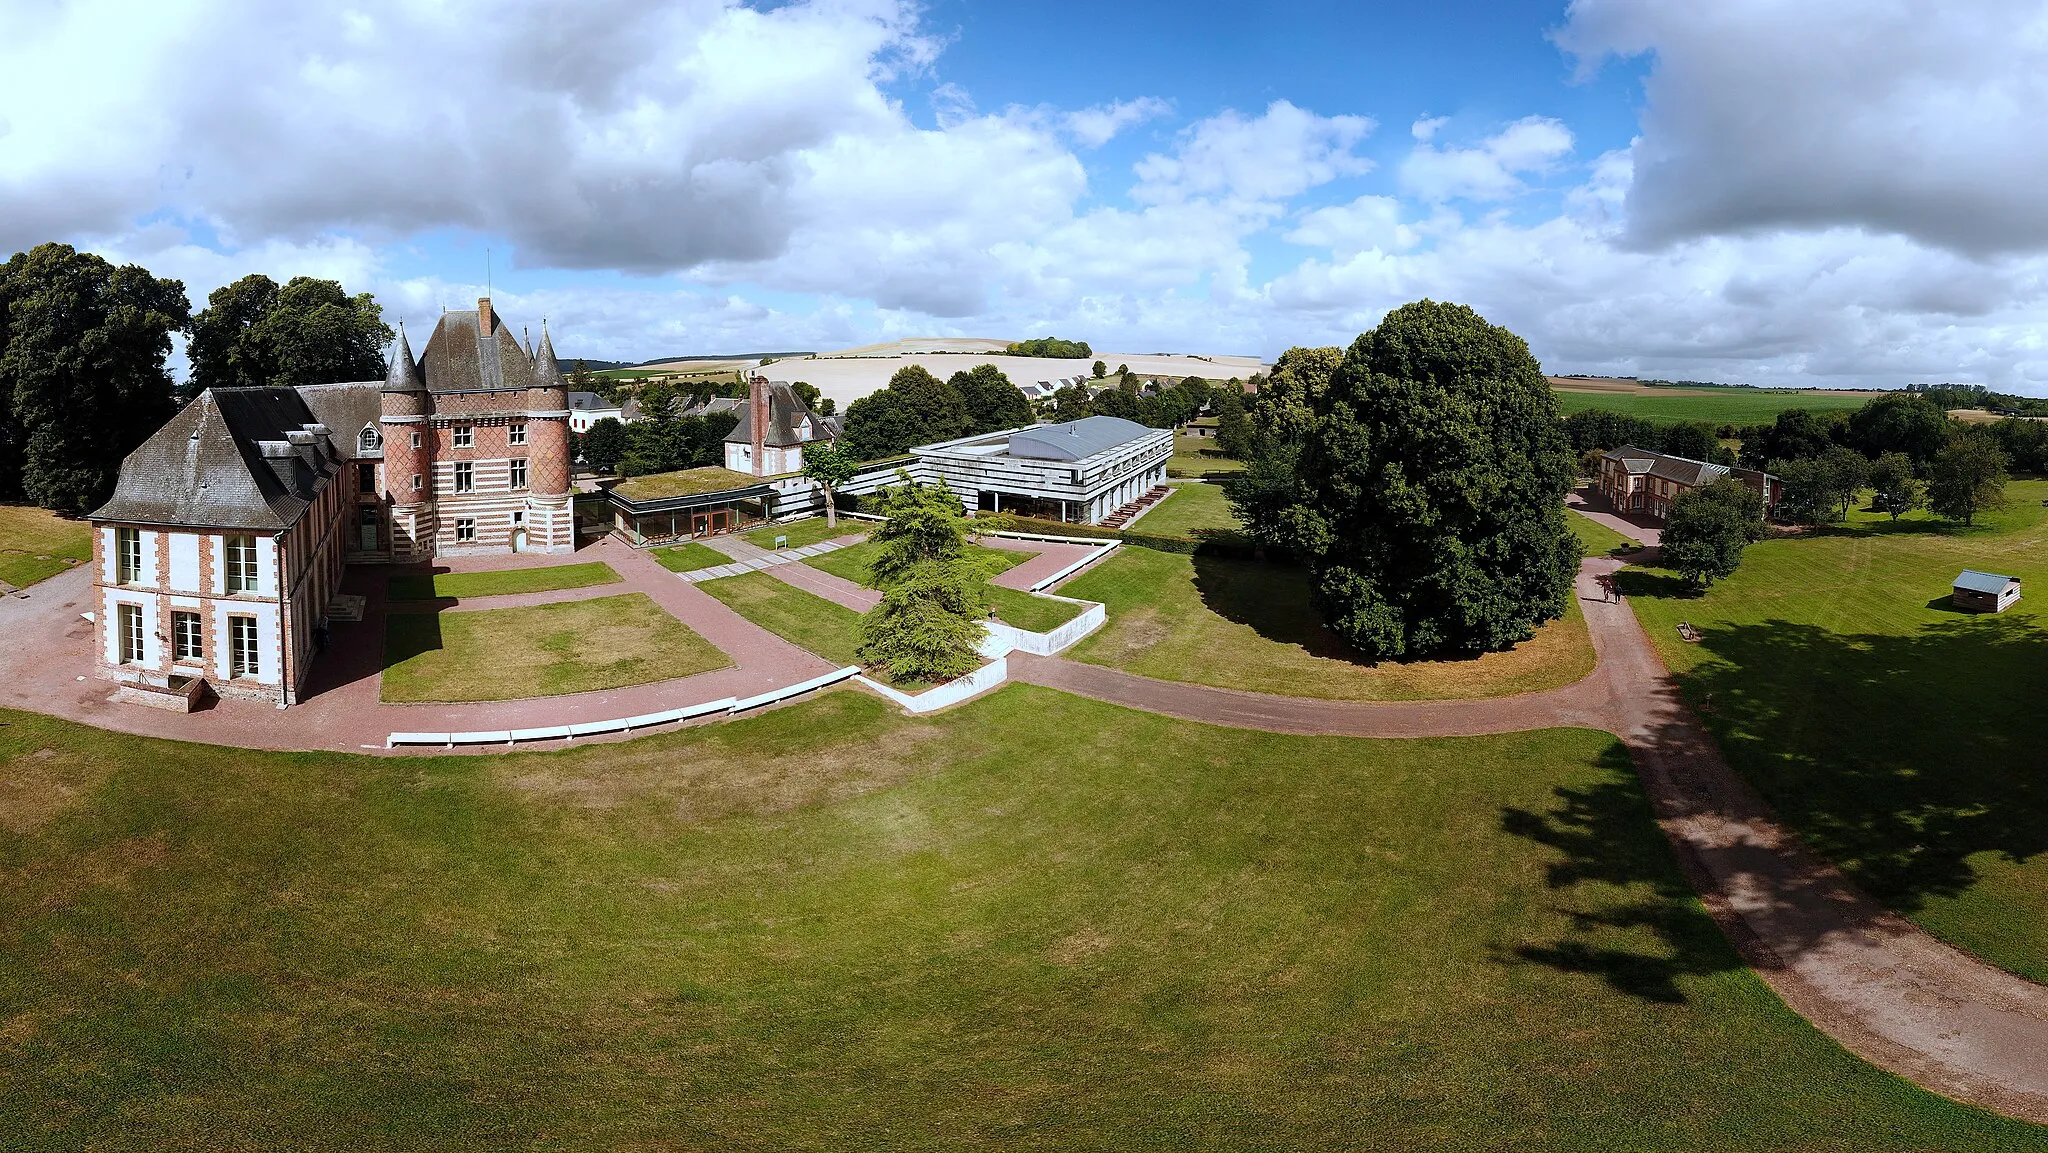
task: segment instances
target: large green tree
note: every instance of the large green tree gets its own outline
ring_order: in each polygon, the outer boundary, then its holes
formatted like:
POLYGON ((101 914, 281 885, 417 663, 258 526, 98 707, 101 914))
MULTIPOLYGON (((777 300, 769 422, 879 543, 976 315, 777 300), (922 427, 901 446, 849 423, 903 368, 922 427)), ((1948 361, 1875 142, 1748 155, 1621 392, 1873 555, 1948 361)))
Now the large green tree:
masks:
POLYGON ((1370 658, 1407 658, 1474 654, 1508 648, 1563 612, 1580 554, 1563 506, 1577 466, 1549 383, 1524 340, 1460 305, 1425 300, 1398 308, 1353 343, 1319 399, 1296 466, 1301 498, 1278 516, 1282 540, 1310 566, 1318 606, 1331 629, 1370 658))
POLYGON ((948 440, 968 434, 971 420, 966 400, 955 387, 935 377, 920 365, 910 365, 898 370, 885 388, 849 404, 844 419, 844 443, 862 460, 882 459, 906 453, 912 446, 948 440))
POLYGON ((802 475, 818 483, 824 494, 828 528, 836 528, 836 491, 851 480, 858 463, 854 456, 835 443, 827 442, 816 442, 804 448, 802 475))
POLYGON ((13 256, 0 270, 0 398, 6 402, 0 424, 0 496, 23 497, 47 508, 78 516, 110 497, 123 459, 177 410, 166 362, 173 333, 189 321, 189 304, 180 281, 158 278, 137 265, 115 266, 98 256, 52 242, 13 256))
POLYGON ((971 433, 983 433, 1029 425, 1035 420, 1029 402, 1004 373, 992 363, 954 373, 947 383, 961 395, 967 407, 971 433))
POLYGON ((1847 416, 1845 436, 1847 443, 1873 459, 1887 453, 1900 453, 1912 461, 1916 469, 1924 469, 1945 446, 1952 423, 1946 411, 1925 396, 1899 391, 1875 397, 1847 416))
POLYGON ((1764 498, 1760 492, 1733 478, 1724 477, 1709 486, 1680 495, 1673 503, 1661 536, 1663 562, 1699 589, 1736 572, 1746 547, 1764 537, 1764 498))
POLYGON ((1284 547, 1279 515, 1302 499, 1296 472, 1298 460, 1315 418, 1315 405, 1328 393, 1331 381, 1344 359, 1344 350, 1333 347, 1293 347, 1281 354, 1270 377, 1262 384, 1250 407, 1248 436, 1243 437, 1237 455, 1248 465, 1241 473, 1225 482, 1225 494, 1245 531, 1258 548, 1284 547))
POLYGON ((878 492, 876 506, 888 519, 870 538, 878 546, 869 566, 868 585, 883 591, 882 603, 861 618, 859 655, 863 661, 884 667, 898 680, 937 681, 967 673, 979 663, 977 648, 986 631, 982 619, 990 605, 985 571, 966 557, 967 522, 960 502, 943 483, 929 486, 914 484, 901 472, 904 483, 878 492))
POLYGON ((1941 516, 1971 524, 1978 512, 2005 507, 2005 489, 2008 479, 2008 459, 1992 435, 1979 429, 1958 429, 1951 434, 1948 444, 1932 459, 1927 494, 1928 507, 1941 516))
POLYGON ((381 309, 369 293, 349 296, 336 281, 297 276, 281 287, 263 274, 252 274, 209 294, 208 307, 191 318, 188 354, 192 367, 187 394, 211 387, 308 385, 382 378, 386 370, 385 352, 393 332, 382 320, 381 309))

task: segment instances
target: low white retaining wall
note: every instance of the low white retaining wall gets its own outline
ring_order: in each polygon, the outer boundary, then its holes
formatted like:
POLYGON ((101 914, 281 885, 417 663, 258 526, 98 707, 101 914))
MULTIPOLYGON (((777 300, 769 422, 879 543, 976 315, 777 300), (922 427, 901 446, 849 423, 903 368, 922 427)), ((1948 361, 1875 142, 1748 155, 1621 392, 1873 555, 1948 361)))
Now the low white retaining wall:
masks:
POLYGON ((729 697, 668 710, 624 718, 510 730, 438 733, 416 732, 394 732, 388 735, 386 747, 415 746, 448 747, 491 744, 515 744, 523 741, 568 740, 578 737, 623 732, 722 713, 731 715, 813 691, 859 675, 858 667, 845 667, 828 674, 745 699, 729 697))
POLYGON ((1007 678, 1007 660, 1000 657, 966 675, 918 694, 906 694, 863 675, 855 678, 862 684, 876 691, 909 712, 921 714, 959 703, 1003 684, 1007 678))
POLYGON ((993 658, 1018 650, 1036 655, 1051 656, 1063 651, 1103 625, 1106 620, 1106 607, 1098 602, 1081 601, 1044 593, 1036 593, 1047 599, 1086 606, 1080 615, 1049 632, 1031 632, 997 621, 986 621, 987 635, 977 650, 984 656, 993 658))
POLYGON ((1079 571, 1107 557, 1123 546, 1122 541, 1089 542, 1101 546, 1096 551, 1078 559, 1045 578, 1034 583, 1029 591, 1043 595, 1043 591, 1069 578, 1079 571))

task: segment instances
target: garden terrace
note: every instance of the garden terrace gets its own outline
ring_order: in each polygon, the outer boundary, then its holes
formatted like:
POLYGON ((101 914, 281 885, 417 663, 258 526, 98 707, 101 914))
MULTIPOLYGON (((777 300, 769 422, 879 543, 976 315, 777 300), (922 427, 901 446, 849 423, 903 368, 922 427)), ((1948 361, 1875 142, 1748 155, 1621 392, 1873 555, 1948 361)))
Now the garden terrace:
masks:
POLYGON ((385 666, 380 689, 382 700, 396 702, 486 701, 562 695, 681 678, 729 666, 732 660, 641 592, 624 595, 515 608, 462 611, 394 613, 386 618, 385 666))

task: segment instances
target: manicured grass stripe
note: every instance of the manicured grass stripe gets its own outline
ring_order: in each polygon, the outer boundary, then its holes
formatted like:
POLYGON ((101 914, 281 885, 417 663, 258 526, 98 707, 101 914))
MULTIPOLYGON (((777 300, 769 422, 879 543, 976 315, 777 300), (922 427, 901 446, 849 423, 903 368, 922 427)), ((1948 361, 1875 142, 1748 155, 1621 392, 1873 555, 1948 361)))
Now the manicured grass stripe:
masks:
POLYGON ((47 510, 31 506, 0 505, 0 581, 19 587, 25 587, 76 566, 65 562, 90 563, 92 552, 90 524, 83 521, 65 519, 47 510))
POLYGON ((2040 1150, 2044 1131, 1958 1106, 1870 1069, 1793 1016, 1744 968, 1684 885, 1618 746, 1584 730, 1427 742, 1288 737, 1183 724, 1022 685, 928 719, 905 718, 869 694, 845 691, 730 723, 547 754, 405 759, 276 754, 140 739, 21 713, 0 714, 8 836, 2 837, 0 1129, 22 1148, 219 1149, 228 1133, 291 1149, 1137 1150, 1799 1151, 2040 1150))
POLYGON ((798 548, 841 537, 862 535, 873 529, 875 523, 841 517, 836 528, 828 528, 824 517, 820 516, 792 523, 753 530, 742 535, 744 539, 762 549, 775 549, 777 537, 787 537, 786 548, 798 548))
MULTIPOLYGON (((871 559, 879 550, 878 542, 864 541, 855 545, 805 558, 802 563, 858 584, 866 585, 871 559)), ((965 555, 978 561, 992 577, 1028 559, 1028 554, 1012 550, 968 544, 965 555)))
POLYGON ((381 687, 382 699, 393 702, 498 700, 550 696, 641 684, 695 675, 732 664, 725 654, 641 593, 530 607, 438 613, 393 613, 386 618, 385 666, 381 687))
POLYGON ((603 561, 590 563, 466 573, 416 574, 396 574, 390 577, 387 586, 387 598, 396 601, 483 597, 580 588, 621 582, 621 576, 603 561))
POLYGON ((1072 658, 1158 678, 1289 695, 1334 699, 1387 700, 1500 696, 1561 686, 1585 677, 1593 668, 1594 653, 1575 600, 1569 601, 1565 618, 1543 626, 1534 638, 1510 651, 1462 661, 1365 664, 1324 627, 1310 602, 1307 574, 1293 567, 1229 558, 1181 555, 1127 547, 1061 588, 1062 595, 1105 603, 1109 623, 1067 653, 1072 658))
POLYGON ((1235 533, 1240 527, 1219 484, 1190 482, 1173 486, 1173 494, 1154 507, 1130 527, 1132 532, 1196 539, 1221 533, 1235 533))
POLYGON ((1000 620, 1017 628, 1033 632, 1048 632, 1079 616, 1084 607, 996 585, 990 585, 989 590, 993 609, 1000 620))
POLYGON ((651 556, 670 571, 686 572, 733 563, 733 558, 706 545, 694 541, 651 550, 651 556))
POLYGON ((861 614, 760 572, 752 572, 698 583, 697 587, 719 599, 749 621, 841 667, 860 664, 856 651, 859 643, 857 628, 861 614))
POLYGON ((1849 524, 1750 546, 1739 571, 1696 598, 1663 570, 1627 569, 1618 578, 1636 612, 1729 756, 1802 836, 1875 896, 1952 944, 2036 981, 2048 981, 2048 789, 2043 788, 2048 715, 2041 702, 2048 669, 2048 482, 2027 479, 2010 485, 2011 506, 1967 530, 1915 513, 1894 526, 1883 515, 1857 511, 1849 524), (1949 584, 1964 567, 2020 576, 2027 593, 2015 608, 1992 618, 1959 613, 1948 605, 1949 584), (1705 639, 1688 645, 1675 632, 1680 621, 1693 623, 1705 639))
POLYGON ((1722 392, 1694 393, 1683 392, 1639 394, 1556 391, 1562 410, 1566 415, 1585 410, 1610 411, 1660 422, 1702 421, 1713 424, 1769 424, 1781 411, 1803 408, 1817 413, 1858 409, 1871 398, 1867 395, 1789 394, 1733 389, 1722 392))

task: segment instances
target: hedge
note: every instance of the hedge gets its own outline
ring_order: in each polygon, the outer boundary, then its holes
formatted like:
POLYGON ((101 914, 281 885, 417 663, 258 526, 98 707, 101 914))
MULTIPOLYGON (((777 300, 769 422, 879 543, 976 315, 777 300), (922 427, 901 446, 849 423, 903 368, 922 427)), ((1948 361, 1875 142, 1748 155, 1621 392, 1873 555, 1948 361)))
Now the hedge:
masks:
POLYGON ((1203 554, 1230 556, 1250 556, 1254 553, 1250 542, 1239 534, 1233 533, 1196 538, 1177 537, 1126 530, 1116 530, 1029 517, 1012 517, 1013 527, 1019 532, 1097 539, 1116 539, 1132 546, 1185 555, 1203 554))

